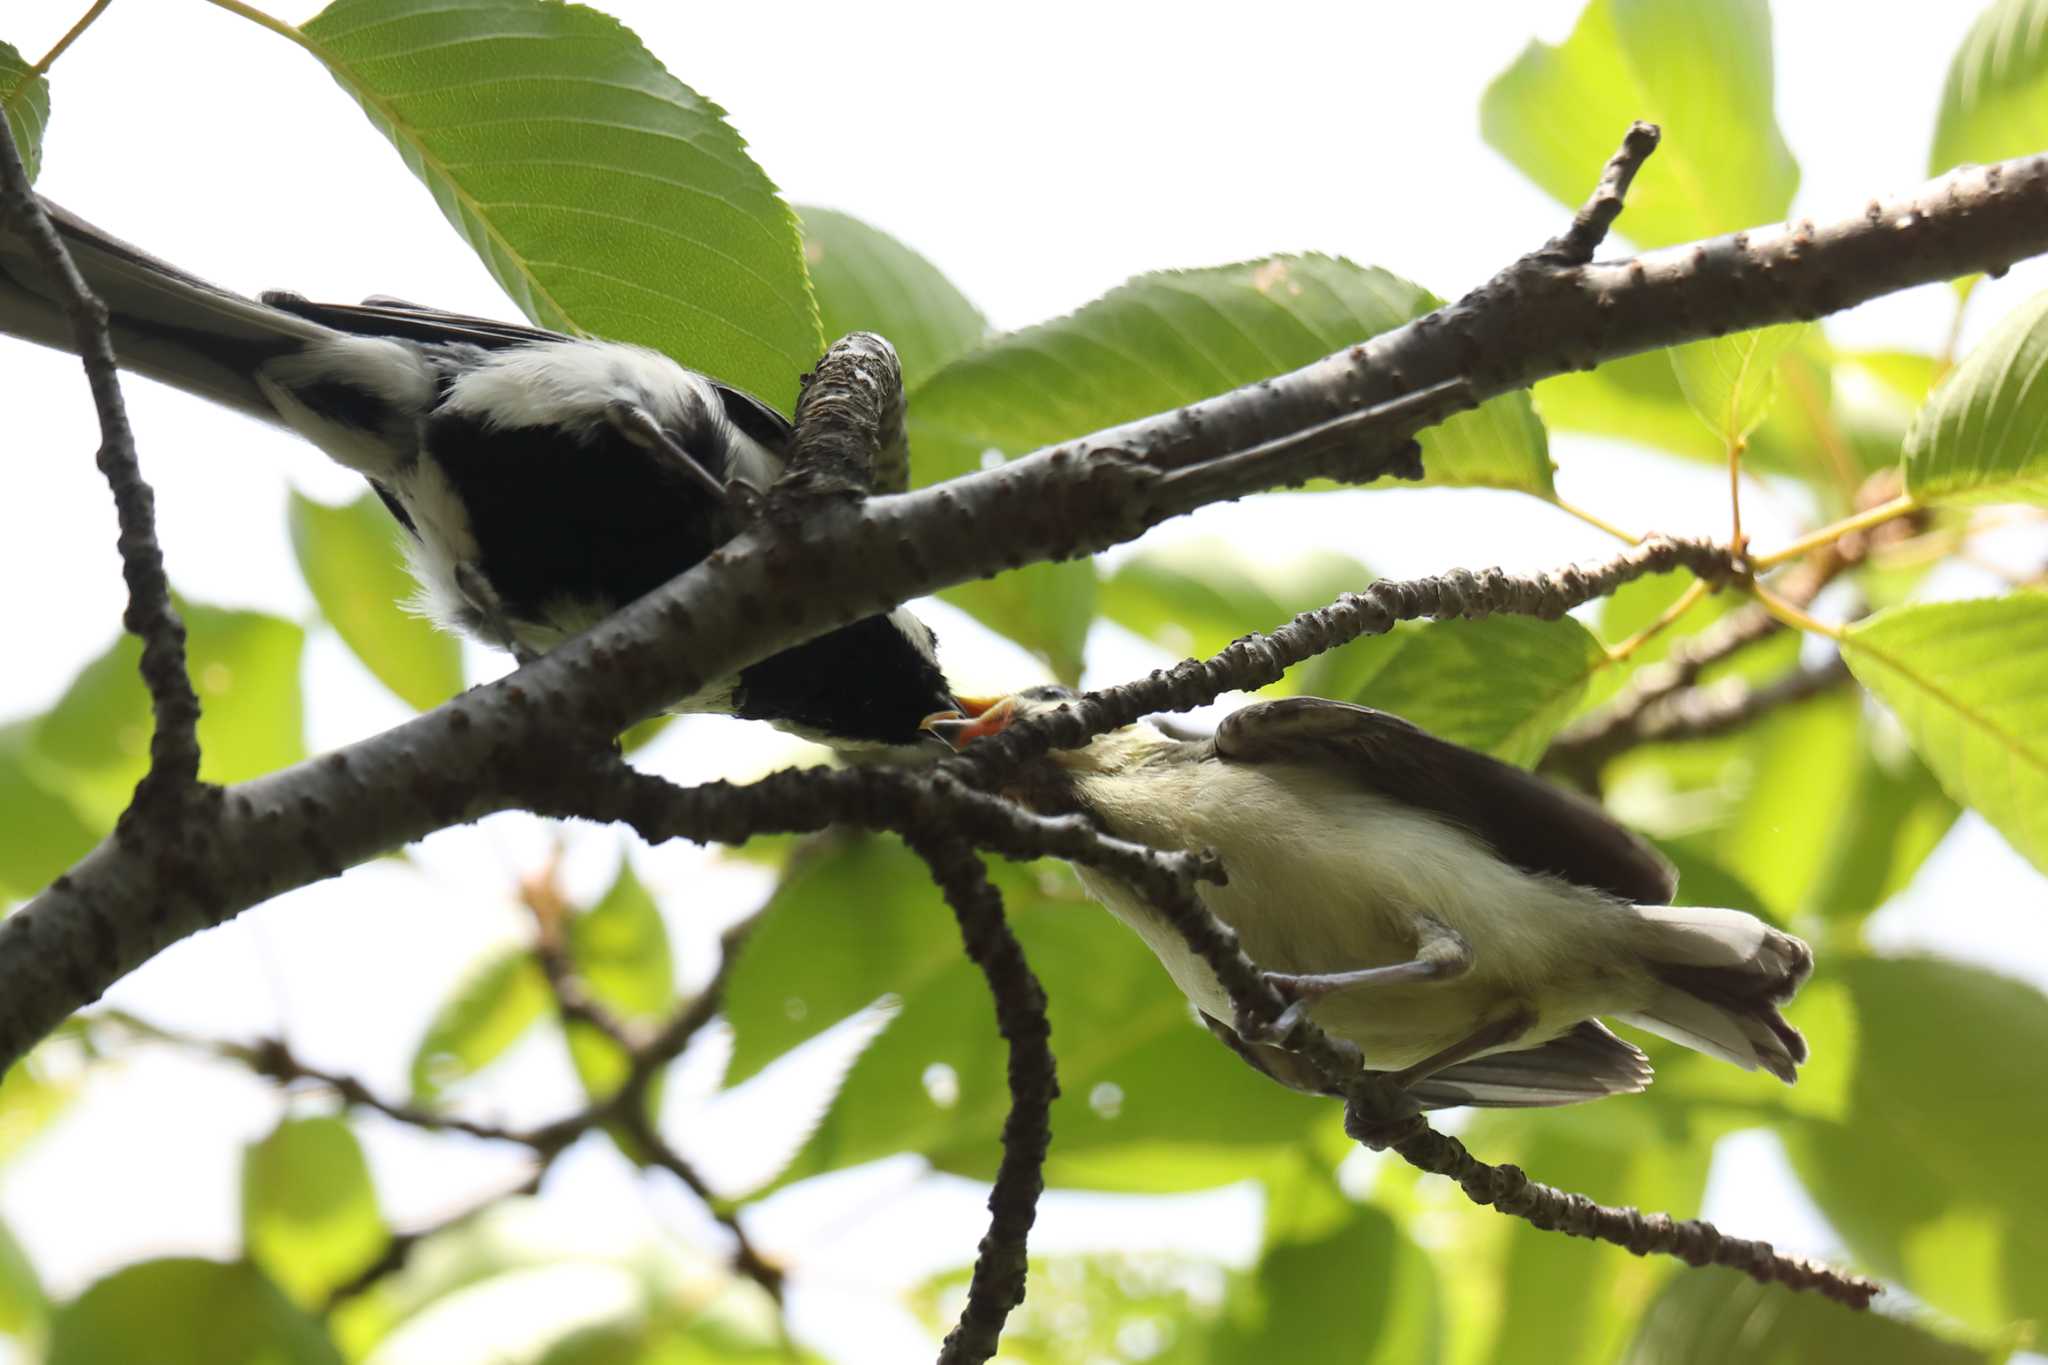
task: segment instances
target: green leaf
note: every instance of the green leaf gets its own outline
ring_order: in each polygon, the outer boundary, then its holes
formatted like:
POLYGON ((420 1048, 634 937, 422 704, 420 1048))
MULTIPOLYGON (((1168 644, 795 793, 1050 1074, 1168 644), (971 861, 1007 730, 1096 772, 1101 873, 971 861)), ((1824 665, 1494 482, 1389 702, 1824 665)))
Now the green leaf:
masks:
MULTIPOLYGON (((203 753, 200 778, 222 784, 236 783, 290 766, 305 757, 299 673, 304 631, 294 623, 261 613, 178 603, 187 629, 188 668, 203 709, 198 734, 203 753)), ((63 789, 82 816, 99 829, 109 829, 147 767, 151 720, 147 696, 137 670, 141 646, 135 637, 124 633, 106 652, 83 668, 57 704, 38 721, 26 753, 40 782, 63 789)))
POLYGON ((539 967, 528 949, 516 948, 486 959, 470 972, 436 1012, 413 1055, 410 1071, 413 1100, 422 1105, 433 1105, 447 1089, 482 1070, 517 1042, 549 1009, 552 998, 539 967))
POLYGON ((290 498, 289 525, 299 568, 320 610, 353 653, 392 691, 418 710, 427 710, 449 699, 464 686, 460 647, 455 637, 440 632, 405 606, 417 594, 417 584, 402 564, 401 531, 373 493, 344 506, 331 508, 295 493, 290 498))
POLYGON ((1436 1272, 1430 1260, 1382 1210, 1352 1205, 1344 1222, 1316 1236, 1270 1244, 1250 1280, 1234 1297, 1205 1358, 1219 1365, 1259 1365, 1284 1360, 1293 1365, 1420 1365, 1440 1358, 1444 1325, 1436 1272))
MULTIPOLYGON (((728 1017, 736 1032, 729 1084, 887 993, 901 1001, 895 1017, 856 1062, 828 1112, 778 1184, 904 1151, 921 1152, 939 1168, 986 1180, 1000 1159, 999 1134, 1008 1105, 1005 1045, 996 1033, 987 986, 962 952, 956 927, 918 860, 894 844, 865 839, 803 864, 753 931, 727 989, 728 1017)), ((1053 1110, 1054 1143, 1047 1181, 1078 1187, 1155 1190, 1201 1188, 1241 1178, 1330 1114, 1326 1105, 1278 1087, 1237 1060, 1194 1023, 1185 1002, 1138 938, 1086 902, 1063 868, 991 866, 1013 926, 1045 988, 1062 1093, 1053 1110)))
POLYGON ((50 94, 46 76, 32 73, 32 65, 10 44, 0 41, 0 108, 31 183, 36 179, 40 166, 42 136, 50 118, 50 94))
POLYGON ((943 366, 974 347, 989 333, 987 319, 932 263, 891 236, 850 215, 811 206, 798 209, 804 240, 804 253, 827 341, 861 329, 884 335, 897 350, 906 391, 912 391, 943 366))
POLYGON ((522 311, 540 326, 647 345, 793 412, 798 377, 814 363, 824 346, 794 216, 718 108, 678 81, 618 21, 587 7, 526 0, 338 0, 301 29, 305 42, 393 144, 522 311))
MULTIPOLYGON (((981 468, 988 451, 1011 457, 1113 425, 1188 404, 1301 367, 1437 308, 1441 299, 1391 272, 1323 255, 1280 256, 1201 270, 1161 272, 1138 277, 1063 318, 997 338, 946 366, 912 396, 909 417, 918 484, 929 484, 981 468)), ((1502 487, 1544 494, 1551 490, 1551 467, 1543 430, 1524 394, 1515 392, 1458 415, 1421 437, 1429 484, 1502 487)))
POLYGON ((1798 323, 1763 328, 1674 347, 1666 352, 1687 401, 1708 430, 1726 446, 1746 441, 1766 416, 1776 395, 1778 363, 1807 334, 1810 324, 1798 323))
POLYGON ((77 1096, 82 1078, 74 1071, 52 1075, 47 1053, 39 1049, 7 1069, 0 1081, 0 1164, 19 1154, 62 1114, 77 1096))
POLYGON ((391 1241, 364 1156, 348 1123, 334 1117, 285 1119, 269 1135, 245 1148, 242 1173, 242 1220, 246 1255, 301 1307, 317 1311, 336 1287, 347 1283, 376 1261, 391 1241))
POLYGON ((1083 667, 1085 643, 1096 612, 1097 576, 1092 561, 1081 559, 1062 562, 1041 562, 940 591, 941 599, 973 616, 980 623, 1019 644, 1043 662, 1061 683, 1077 685, 1083 667))
POLYGON ((1907 437, 1904 460, 1908 493, 1922 500, 2017 501, 2048 502, 2048 385, 2039 382, 2048 363, 2048 292, 2043 292, 2006 316, 1948 375, 1916 419, 1907 437))
MULTIPOLYGON (((643 1022, 663 1018, 675 1001, 673 957, 667 930, 656 902, 624 861, 612 886, 596 905, 571 917, 567 926, 567 943, 570 959, 589 994, 624 1022, 643 1022)), ((572 1019, 566 1029, 571 1058, 586 1089, 594 1100, 610 1096, 624 1080, 630 1064, 618 1047, 591 1026, 572 1019)))
POLYGON ((39 1278, 25 1251, 4 1224, 0 1224, 0 1334, 20 1340, 40 1337, 49 1318, 50 1305, 39 1278))
POLYGON ((1774 120, 1771 21, 1766 0, 1591 0, 1568 39, 1557 47, 1533 41, 1481 97, 1481 128, 1485 139, 1556 200, 1575 211, 1585 200, 1634 119, 1660 124, 1663 141, 1635 180, 1618 230, 1649 248, 1784 219, 1798 181, 1798 168, 1774 120))
MULTIPOLYGON (((1125 560, 1100 586, 1101 615, 1181 657, 1210 656, 1244 633, 1274 629, 1302 611, 1327 605, 1343 592, 1360 590, 1373 579, 1369 569, 1347 556, 1323 550, 1291 555, 1283 550, 1254 558, 1225 541, 1204 539, 1140 553, 1125 560)), ((1315 660, 1276 684, 1274 691, 1317 691, 1307 680, 1315 676, 1315 660)))
POLYGON ((0 825, 7 833, 0 841, 0 897, 26 898, 41 890, 94 847, 104 829, 88 822, 71 804, 63 783, 43 780, 32 753, 33 725, 25 722, 0 727, 0 825))
POLYGON ((1898 715, 1918 752, 1954 799, 1979 811, 2035 866, 2048 871, 2048 596, 2019 594, 2003 598, 1894 607, 1851 625, 1843 635, 1842 650, 1855 676, 1898 715))
POLYGON ((1438 736, 1523 766, 1535 764, 1554 734, 1573 713, 1592 676, 1606 664, 1605 650, 1588 629, 1569 617, 1551 622, 1532 617, 1498 616, 1472 620, 1446 620, 1347 646, 1371 673, 1339 696, 1395 713, 1438 736))
POLYGON ((1996 1332, 2019 1320, 2048 1318, 2048 1230, 2033 1213, 2048 1204, 2048 1172, 2039 1160, 2039 1134, 2048 1127, 2048 1094, 2024 1081, 2027 1062, 2048 1050, 2048 998, 2029 986, 1985 970, 1929 959, 1836 959, 1826 970, 1850 988, 1861 1038, 1848 1115, 1841 1124, 1802 1123, 1779 1128, 1805 1186, 1861 1261, 1978 1331, 1996 1332))
POLYGON ((1737 1271, 1712 1266, 1672 1275, 1644 1315, 1622 1365, 1718 1365, 1738 1358, 1747 1365, 1803 1365, 1822 1360, 1855 1361, 1859 1365, 1967 1365, 1999 1359, 1996 1354, 1942 1338, 1926 1326, 1881 1312, 1849 1312, 1814 1295, 1756 1283, 1737 1271))
MULTIPOLYGON (((1512 1219, 1499 1234, 1506 1245, 1500 1276, 1503 1299, 1486 1359, 1495 1365, 1612 1360, 1629 1327, 1626 1305, 1641 1302, 1667 1268, 1614 1247, 1559 1239, 1556 1234, 1512 1219)), ((1658 1115, 1639 1102, 1627 1113, 1598 1116, 1596 1110, 1549 1114, 1562 1122, 1537 1123, 1528 1115, 1487 1114, 1487 1131, 1468 1137, 1496 1161, 1509 1158, 1546 1181, 1604 1202, 1680 1214, 1697 1208, 1706 1180, 1712 1142, 1657 1129, 1658 1115)))
POLYGON ((1942 96, 1929 162, 1930 176, 1965 163, 1989 163, 2037 153, 2048 146, 2048 5, 2038 0, 1997 0, 1985 8, 1952 60, 1942 96))
POLYGON ((98 1282, 55 1314, 46 1365, 121 1365, 145 1361, 152 1365, 342 1365, 342 1358, 318 1326, 252 1266, 175 1257, 129 1266, 98 1282))
MULTIPOLYGON (((1140 276, 1066 317, 994 339, 949 364, 911 395, 909 419, 914 480, 921 486, 980 469, 987 463, 1186 404, 1298 368, 1440 306, 1437 297, 1389 272, 1323 256, 1285 256, 1202 270, 1140 276)), ((1093 566, 1080 562, 1035 566, 940 594, 1045 659, 1064 680, 1076 677, 1093 597, 1093 566)), ((1439 485, 1484 485, 1548 494, 1552 486, 1547 440, 1526 395, 1517 391, 1455 416, 1422 436, 1427 482, 1439 485)))

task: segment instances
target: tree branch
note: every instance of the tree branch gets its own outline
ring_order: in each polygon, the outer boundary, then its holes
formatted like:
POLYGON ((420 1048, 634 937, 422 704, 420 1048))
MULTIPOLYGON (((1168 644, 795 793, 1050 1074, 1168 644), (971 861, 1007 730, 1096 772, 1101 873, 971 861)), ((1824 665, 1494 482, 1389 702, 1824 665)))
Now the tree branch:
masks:
MULTIPOLYGON (((106 306, 89 290, 32 189, 17 147, 0 120, 0 208, 22 234, 54 284, 73 326, 74 343, 85 370, 103 438, 96 459, 114 497, 119 533, 116 541, 129 598, 122 624, 142 642, 140 673, 151 700, 154 721, 150 766, 123 821, 137 815, 166 813, 162 808, 188 794, 197 782, 200 753, 196 729, 201 709, 187 672, 185 627, 173 603, 155 526, 153 490, 143 477, 121 390, 106 306)), ((104 7, 96 5, 44 60, 49 62, 104 7)))
POLYGON ((934 488, 819 507, 796 528, 764 518, 690 571, 523 670, 371 739, 234 789, 207 819, 187 819, 166 848, 129 848, 111 839, 0 926, 0 1063, 5 1063, 162 947, 275 894, 320 879, 434 830, 514 805, 550 754, 572 760, 669 700, 810 636, 917 595, 1033 560, 1089 554, 1199 505, 1334 470, 1356 477, 1401 463, 1405 444, 1425 419, 1410 412, 1363 433, 1351 452, 1288 449, 1285 439, 1440 384, 1471 402, 1605 359, 1766 323, 1811 318, 1899 288, 2006 265, 2048 248, 2048 157, 1959 170, 1840 222, 1769 227, 1620 262, 1563 267, 1529 256, 1457 303, 1302 369, 1177 411, 1117 427, 934 488), (1166 475, 1279 441, 1274 458, 1235 465, 1216 483, 1172 484, 1166 475))
POLYGON ((1028 1264, 1027 1241, 1043 1188, 1043 1165, 1051 1141, 1050 1106, 1059 1093, 1044 994, 1004 916, 1002 900, 975 853, 960 841, 916 834, 910 845, 925 861, 958 921, 966 951, 983 973, 994 999, 998 1030, 1009 1045, 1008 1080, 1011 1102, 1001 1135, 1003 1152, 988 1200, 992 1223, 979 1244, 965 1305, 957 1324, 942 1343, 939 1365, 969 1365, 994 1356, 1008 1314, 1024 1300, 1028 1264))

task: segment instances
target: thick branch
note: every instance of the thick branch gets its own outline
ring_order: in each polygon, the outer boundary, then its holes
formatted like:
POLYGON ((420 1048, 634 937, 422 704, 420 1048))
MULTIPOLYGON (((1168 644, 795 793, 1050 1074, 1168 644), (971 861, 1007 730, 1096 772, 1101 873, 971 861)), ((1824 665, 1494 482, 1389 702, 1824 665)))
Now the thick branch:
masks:
POLYGON ((62 1019, 164 946, 280 892, 317 880, 442 827, 512 805, 535 763, 621 729, 679 695, 819 632, 927 592, 1033 560, 1091 553, 1199 505, 1336 469, 1356 477, 1399 463, 1407 440, 1430 414, 1409 413, 1358 436, 1369 459, 1287 440, 1339 418, 1442 385, 1458 406, 1613 357, 1768 323, 1811 318, 1908 286, 2004 266, 2048 248, 2048 157, 1964 169, 1835 224, 1772 227, 1615 263, 1560 268, 1528 257, 1456 304, 1305 368, 1179 411, 1124 425, 930 489, 823 507, 796 528, 765 519, 680 578, 519 672, 372 739, 234 790, 211 819, 190 821, 171 852, 105 844, 0 927, 0 1062, 11 1061, 62 1019), (1276 442, 1274 459, 1233 465, 1226 480, 1171 484, 1165 475, 1276 442))

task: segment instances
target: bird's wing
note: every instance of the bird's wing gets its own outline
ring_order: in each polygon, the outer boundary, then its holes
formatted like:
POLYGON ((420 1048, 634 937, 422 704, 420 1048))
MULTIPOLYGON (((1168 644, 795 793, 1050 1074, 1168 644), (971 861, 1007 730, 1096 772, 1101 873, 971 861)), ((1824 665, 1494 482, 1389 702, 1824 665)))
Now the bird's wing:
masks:
MULTIPOLYGON (((360 304, 321 303, 290 293, 273 291, 262 296, 267 305, 337 330, 360 335, 388 337, 429 344, 465 343, 493 350, 513 346, 574 340, 568 335, 554 331, 432 308, 389 297, 374 296, 360 304)), ((737 428, 779 458, 786 450, 792 427, 787 418, 753 394, 707 376, 718 395, 726 418, 737 428)))
MULTIPOLYGON (((1423 1110, 1463 1106, 1516 1108, 1558 1106, 1646 1089, 1653 1073, 1645 1054, 1594 1020, 1586 1020, 1555 1039, 1532 1048, 1492 1054, 1450 1067, 1409 1086, 1407 1092, 1423 1110)), ((1305 1057, 1270 1044, 1249 1041, 1203 1010, 1199 1016, 1210 1032, 1252 1066, 1287 1087, 1313 1094, 1336 1094, 1305 1057)))
POLYGON ((1594 1020, 1587 1019, 1557 1038, 1532 1048, 1492 1054, 1450 1067, 1408 1087, 1408 1091, 1426 1110, 1466 1105, 1485 1107, 1547 1107, 1642 1091, 1648 1086, 1654 1074, 1645 1054, 1594 1020))
POLYGON ((1479 837, 1505 862, 1528 872, 1553 875, 1637 904, 1668 904, 1677 887, 1674 869, 1652 846, 1607 816, 1595 803, 1491 757, 1436 738, 1398 717, 1362 706, 1314 698, 1289 698, 1250 705, 1226 717, 1215 736, 1216 753, 1224 760, 1252 764, 1282 761, 1314 764, 1387 797, 1431 812, 1479 837))

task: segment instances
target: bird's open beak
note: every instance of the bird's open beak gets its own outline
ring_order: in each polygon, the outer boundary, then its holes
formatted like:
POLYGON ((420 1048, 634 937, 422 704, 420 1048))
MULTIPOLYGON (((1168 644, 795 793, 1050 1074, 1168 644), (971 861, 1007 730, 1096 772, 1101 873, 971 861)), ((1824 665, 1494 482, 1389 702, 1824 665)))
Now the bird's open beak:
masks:
POLYGON ((1017 706, 1013 697, 981 698, 957 697, 956 702, 959 709, 936 712, 921 721, 920 728, 956 750, 977 739, 1002 732, 1014 717, 1017 706))

